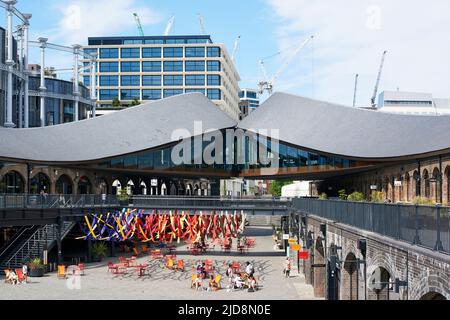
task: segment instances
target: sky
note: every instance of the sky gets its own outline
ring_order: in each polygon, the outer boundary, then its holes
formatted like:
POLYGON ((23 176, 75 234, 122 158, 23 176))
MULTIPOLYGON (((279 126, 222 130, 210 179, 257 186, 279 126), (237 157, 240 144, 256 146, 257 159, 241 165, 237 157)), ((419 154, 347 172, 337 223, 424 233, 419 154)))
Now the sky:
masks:
MULTIPOLYGON (((269 79, 283 68, 274 85, 276 91, 286 92, 352 106, 355 76, 359 74, 356 106, 368 106, 373 92, 383 51, 388 51, 381 79, 379 92, 387 90, 415 91, 432 93, 435 97, 450 98, 450 19, 446 16, 450 9, 450 0, 425 1, 421 0, 340 0, 230 0, 226 1, 196 0, 18 0, 17 8, 23 12, 32 13, 30 37, 36 39, 41 36, 49 38, 49 42, 63 45, 86 44, 88 36, 122 36, 139 35, 132 13, 138 12, 146 35, 162 35, 171 16, 175 16, 172 35, 200 34, 199 14, 203 15, 206 33, 211 35, 214 42, 223 43, 231 53, 237 36, 241 35, 240 46, 236 58, 236 65, 242 79, 240 87, 256 88, 263 76, 259 63, 259 59, 264 59, 269 79), (310 42, 291 60, 293 54, 303 41, 313 35, 315 39, 310 42)), ((48 58, 48 63, 57 68, 70 68, 71 57, 60 53, 52 53, 48 58)), ((30 63, 39 63, 39 51, 33 47, 30 63)), ((67 78, 71 75, 61 73, 60 78, 67 78)))

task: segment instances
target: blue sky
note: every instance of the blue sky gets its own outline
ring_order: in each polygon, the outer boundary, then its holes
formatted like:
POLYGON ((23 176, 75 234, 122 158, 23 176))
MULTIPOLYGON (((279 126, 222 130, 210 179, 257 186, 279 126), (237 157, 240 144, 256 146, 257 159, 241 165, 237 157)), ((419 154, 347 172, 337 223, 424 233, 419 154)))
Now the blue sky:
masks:
MULTIPOLYGON (((358 106, 367 105, 370 101, 382 52, 388 50, 385 69, 383 73, 380 89, 430 92, 439 97, 450 97, 450 44, 447 40, 450 21, 445 15, 450 9, 450 0, 434 0, 432 5, 424 0, 348 0, 344 1, 328 0, 231 0, 227 1, 193 0, 19 0, 17 7, 23 12, 32 12, 31 37, 46 36, 50 42, 68 45, 75 43, 86 44, 88 36, 117 35, 138 35, 132 13, 137 12, 141 17, 146 35, 162 35, 169 18, 174 15, 176 20, 171 34, 198 34, 200 30, 197 14, 204 15, 206 33, 212 35, 214 41, 225 43, 230 53, 237 35, 243 36, 236 60, 237 67, 242 78, 241 87, 255 87, 261 76, 258 60, 281 51, 281 54, 267 60, 269 77, 277 70, 297 46, 309 35, 314 34, 316 38, 293 61, 277 81, 275 90, 293 93, 348 105, 352 103, 355 73, 361 74, 357 99, 358 106)), ((61 54, 53 54, 48 61, 58 68, 68 67, 71 59, 61 54)), ((38 62, 38 52, 34 50, 31 62, 38 62)))

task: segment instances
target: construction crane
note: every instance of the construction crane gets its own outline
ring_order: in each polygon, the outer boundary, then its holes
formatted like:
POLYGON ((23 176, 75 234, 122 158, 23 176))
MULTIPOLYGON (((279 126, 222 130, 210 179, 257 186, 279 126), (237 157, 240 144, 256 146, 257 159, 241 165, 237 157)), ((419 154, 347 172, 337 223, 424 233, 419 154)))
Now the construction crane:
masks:
POLYGON ((200 14, 198 14, 199 21, 200 27, 200 31, 202 35, 206 35, 206 33, 204 23, 204 17, 200 14))
POLYGON ((140 19, 137 13, 133 13, 133 15, 135 19, 138 29, 140 36, 144 37, 145 36, 144 33, 140 19))
POLYGON ((232 59, 233 63, 234 62, 237 52, 238 51, 240 42, 241 36, 239 35, 236 40, 234 46, 231 59, 232 59))
POLYGON ((380 81, 384 64, 387 51, 384 51, 382 56, 381 63, 378 74, 375 86, 373 95, 371 99, 371 106, 372 108, 376 108, 376 98, 378 91, 380 81))
MULTIPOLYGON (((261 59, 259 62, 263 75, 263 80, 258 83, 259 90, 259 94, 263 94, 265 90, 272 96, 274 85, 279 76, 282 74, 292 61, 300 52, 315 36, 312 36, 302 42, 301 44, 283 64, 279 69, 273 76, 271 80, 268 80, 264 59, 261 59)), ((278 52, 276 55, 280 54, 282 52, 278 52)), ((265 58, 267 59, 271 57, 265 58)))
POLYGON ((358 84, 359 74, 356 74, 355 79, 354 93, 353 100, 353 107, 357 106, 356 105, 357 89, 358 84))
POLYGON ((172 30, 175 19, 175 16, 172 16, 169 20, 164 33, 164 37, 165 36, 171 35, 170 34, 172 30))

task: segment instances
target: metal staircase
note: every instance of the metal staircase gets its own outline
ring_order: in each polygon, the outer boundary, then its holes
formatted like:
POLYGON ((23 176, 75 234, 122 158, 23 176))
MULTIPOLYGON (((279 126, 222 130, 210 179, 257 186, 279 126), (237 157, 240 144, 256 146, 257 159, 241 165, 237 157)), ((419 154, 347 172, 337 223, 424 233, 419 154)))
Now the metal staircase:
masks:
MULTIPOLYGON (((57 243, 57 225, 47 225, 43 227, 33 226, 20 231, 22 233, 14 239, 0 255, 0 270, 7 268, 19 268, 22 264, 24 262, 37 257, 41 257, 46 245, 49 252, 57 243)), ((64 222, 61 231, 61 240, 64 239, 71 230, 75 224, 74 222, 64 222)))

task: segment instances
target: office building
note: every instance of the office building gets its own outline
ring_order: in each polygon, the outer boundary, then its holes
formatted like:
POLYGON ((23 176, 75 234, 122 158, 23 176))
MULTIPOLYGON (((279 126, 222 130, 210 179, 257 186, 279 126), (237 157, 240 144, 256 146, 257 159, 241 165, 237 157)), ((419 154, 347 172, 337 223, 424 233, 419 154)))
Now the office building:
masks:
POLYGON ((252 112, 258 108, 260 104, 259 96, 258 95, 258 91, 254 89, 250 89, 246 88, 248 89, 242 89, 239 94, 240 102, 239 107, 240 105, 240 111, 241 119, 245 118, 247 116, 252 112))
MULTIPOLYGON (((92 37, 88 39, 88 46, 84 48, 84 52, 98 55, 97 77, 98 103, 97 115, 101 115, 103 110, 108 112, 137 104, 143 101, 156 100, 186 93, 199 92, 205 95, 234 120, 239 120, 239 85, 240 77, 224 45, 213 43, 210 36, 202 35, 198 36, 164 36, 142 37, 92 37)), ((90 85, 90 75, 84 74, 84 85, 90 85)))
POLYGON ((442 99, 434 98, 432 94, 428 93, 393 91, 384 91, 379 95, 378 110, 384 112, 420 115, 450 115, 450 99, 442 99))

